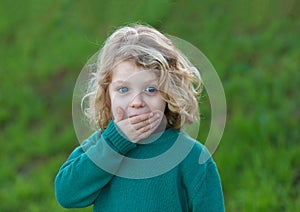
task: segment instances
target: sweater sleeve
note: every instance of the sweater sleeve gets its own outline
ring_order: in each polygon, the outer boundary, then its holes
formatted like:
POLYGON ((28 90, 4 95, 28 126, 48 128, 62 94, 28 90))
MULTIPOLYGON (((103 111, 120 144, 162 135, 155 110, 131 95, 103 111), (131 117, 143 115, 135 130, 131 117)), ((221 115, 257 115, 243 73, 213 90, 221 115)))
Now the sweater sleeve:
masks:
POLYGON ((219 175, 215 162, 211 159, 204 164, 205 168, 203 175, 194 182, 192 183, 194 188, 194 194, 191 201, 192 203, 192 211, 217 212, 221 212, 225 211, 223 195, 220 178, 219 175))
POLYGON ((111 121, 106 129, 103 133, 97 132, 87 139, 81 146, 76 148, 71 154, 67 160, 60 169, 55 179, 55 191, 57 200, 63 207, 70 208, 77 208, 86 207, 92 204, 100 193, 102 188, 110 182, 110 181, 117 172, 124 157, 124 155, 136 146, 135 144, 129 141, 123 136, 115 125, 113 121, 111 121))

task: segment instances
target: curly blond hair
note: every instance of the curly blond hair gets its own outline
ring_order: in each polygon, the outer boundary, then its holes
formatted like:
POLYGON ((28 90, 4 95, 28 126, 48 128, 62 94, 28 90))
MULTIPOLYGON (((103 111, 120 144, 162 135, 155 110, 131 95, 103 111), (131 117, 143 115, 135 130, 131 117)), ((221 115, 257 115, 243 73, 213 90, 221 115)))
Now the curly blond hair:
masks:
POLYGON ((108 122, 112 119, 111 104, 108 87, 111 82, 112 70, 121 62, 129 60, 133 61, 136 65, 144 67, 146 70, 155 71, 158 77, 158 88, 166 104, 165 115, 168 121, 168 126, 174 129, 179 129, 186 123, 190 123, 199 119, 198 102, 198 97, 202 90, 201 78, 197 68, 193 66, 185 56, 172 44, 171 40, 157 30, 149 26, 143 25, 135 24, 122 27, 118 29, 107 39, 99 53, 95 66, 95 71, 92 73, 86 95, 82 99, 82 108, 85 114, 93 126, 102 129, 106 129, 108 122), (88 104, 83 103, 88 98, 88 104))

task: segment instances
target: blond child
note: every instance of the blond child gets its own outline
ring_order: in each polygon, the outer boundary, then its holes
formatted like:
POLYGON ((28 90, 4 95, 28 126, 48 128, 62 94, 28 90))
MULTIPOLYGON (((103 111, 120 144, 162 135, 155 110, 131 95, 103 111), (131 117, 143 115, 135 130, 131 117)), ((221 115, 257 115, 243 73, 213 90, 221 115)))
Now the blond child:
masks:
POLYGON ((201 80, 197 69, 178 51, 167 37, 152 27, 141 25, 132 25, 119 28, 108 38, 99 54, 96 71, 92 75, 88 91, 84 98, 89 100, 88 106, 85 110, 87 117, 99 129, 77 148, 71 154, 59 171, 55 180, 56 198, 63 207, 71 208, 86 207, 93 205, 93 211, 128 211, 132 212, 145 211, 224 211, 224 204, 222 190, 219 176, 215 163, 211 157, 205 163, 199 164, 198 160, 200 153, 210 154, 204 146, 186 134, 182 129, 184 125, 195 121, 199 118, 197 97, 201 91, 201 80))

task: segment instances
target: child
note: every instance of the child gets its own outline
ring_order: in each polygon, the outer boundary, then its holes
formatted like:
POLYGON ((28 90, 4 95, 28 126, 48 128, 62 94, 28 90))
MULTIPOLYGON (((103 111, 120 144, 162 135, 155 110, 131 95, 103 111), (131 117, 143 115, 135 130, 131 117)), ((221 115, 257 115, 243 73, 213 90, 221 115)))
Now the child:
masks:
POLYGON ((88 106, 85 110, 86 114, 91 122, 97 125, 99 129, 92 135, 79 147, 74 150, 59 171, 55 180, 56 198, 63 207, 72 208, 79 208, 93 205, 93 211, 106 211, 110 212, 127 211, 133 212, 146 211, 224 211, 224 204, 222 190, 219 176, 215 163, 211 157, 205 163, 199 164, 198 160, 201 153, 208 151, 202 144, 196 141, 180 130, 184 124, 191 123, 199 118, 197 96, 201 90, 201 81, 199 73, 179 51, 175 48, 170 40, 152 27, 141 25, 133 25, 119 28, 108 38, 100 52, 97 62, 97 69, 90 82, 88 93, 84 98, 89 100, 88 106))

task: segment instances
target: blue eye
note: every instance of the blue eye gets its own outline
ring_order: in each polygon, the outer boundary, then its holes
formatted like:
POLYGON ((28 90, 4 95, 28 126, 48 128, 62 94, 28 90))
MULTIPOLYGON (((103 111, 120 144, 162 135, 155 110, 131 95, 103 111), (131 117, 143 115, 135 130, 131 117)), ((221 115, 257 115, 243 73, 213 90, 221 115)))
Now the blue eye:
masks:
POLYGON ((144 90, 147 92, 150 93, 154 93, 158 90, 154 87, 148 87, 144 90))
POLYGON ((117 90, 121 93, 125 93, 128 92, 129 89, 126 87, 122 87, 117 90))

